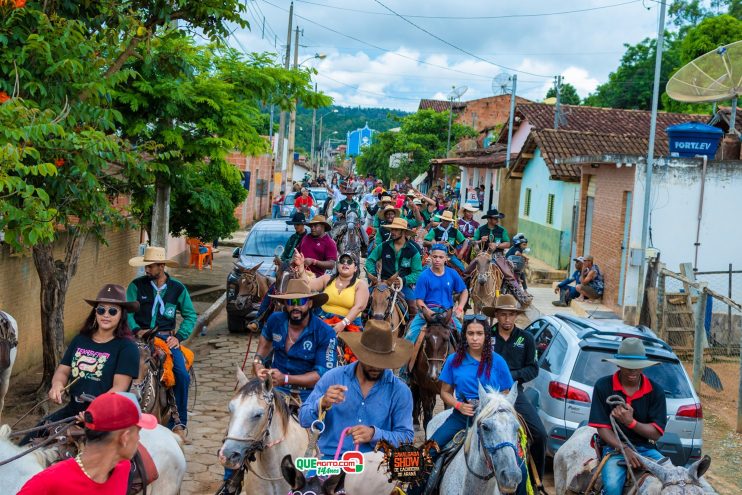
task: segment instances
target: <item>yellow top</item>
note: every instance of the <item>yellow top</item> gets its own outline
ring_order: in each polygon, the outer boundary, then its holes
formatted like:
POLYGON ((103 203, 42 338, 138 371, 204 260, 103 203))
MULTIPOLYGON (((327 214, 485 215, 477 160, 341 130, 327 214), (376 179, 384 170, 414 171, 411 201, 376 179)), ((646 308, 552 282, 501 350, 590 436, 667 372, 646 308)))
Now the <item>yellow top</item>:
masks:
POLYGON ((324 290, 324 293, 328 294, 329 298, 327 302, 322 307, 323 311, 337 315, 340 317, 346 317, 355 302, 355 287, 359 280, 356 280, 354 284, 341 290, 336 287, 336 281, 339 279, 335 278, 324 290))

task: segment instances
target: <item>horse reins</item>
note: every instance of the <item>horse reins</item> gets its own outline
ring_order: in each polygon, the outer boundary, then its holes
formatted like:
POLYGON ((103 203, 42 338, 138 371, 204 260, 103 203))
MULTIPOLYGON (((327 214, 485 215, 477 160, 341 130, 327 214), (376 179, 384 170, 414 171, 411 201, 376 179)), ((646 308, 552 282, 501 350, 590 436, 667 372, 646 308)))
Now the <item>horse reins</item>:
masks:
MULTIPOLYGON (((46 398, 36 404, 32 407, 25 413, 11 426, 11 430, 13 428, 39 406, 49 401, 51 398, 46 398)), ((65 386, 62 390, 64 392, 68 391, 74 384, 82 378, 82 376, 79 376, 73 380, 65 386)))
MULTIPOLYGON (((464 451, 464 458, 467 469, 470 473, 480 480, 487 481, 491 479, 495 476, 494 468, 491 457, 499 450, 506 448, 512 448, 516 456, 519 460, 519 469, 525 460, 519 454, 518 447, 511 442, 501 442, 492 447, 483 447, 481 440, 482 436, 481 419, 476 426, 478 448, 483 455, 486 465, 490 472, 486 475, 480 475, 473 470, 469 464, 468 457, 468 444, 465 444, 464 451)), ((498 409, 492 414, 512 412, 507 409, 498 409)))
MULTIPOLYGON (((57 442, 57 437, 69 429, 76 424, 76 416, 74 416, 61 421, 62 422, 69 421, 69 424, 67 424, 54 434, 42 442, 14 456, 4 460, 0 461, 0 466, 8 464, 32 452, 41 448, 57 442)), ((34 431, 48 427, 50 425, 43 425, 45 426, 30 429, 25 431, 34 431)), ((53 423, 58 425, 59 422, 53 423)))

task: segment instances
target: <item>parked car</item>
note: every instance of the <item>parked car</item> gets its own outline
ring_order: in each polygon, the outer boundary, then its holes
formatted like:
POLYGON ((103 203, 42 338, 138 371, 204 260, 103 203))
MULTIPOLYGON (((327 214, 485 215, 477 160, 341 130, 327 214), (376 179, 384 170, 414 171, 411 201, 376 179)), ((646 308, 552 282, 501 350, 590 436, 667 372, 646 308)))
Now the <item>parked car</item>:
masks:
POLYGON ((703 416, 701 403, 679 359, 668 345, 657 337, 649 328, 628 326, 619 320, 595 320, 559 314, 553 316, 542 316, 526 328, 535 337, 539 370, 538 376, 524 387, 524 392, 536 407, 547 432, 547 452, 552 456, 577 428, 588 423, 593 387, 598 378, 617 372, 615 364, 602 361, 616 353, 622 339, 632 337, 642 339, 649 357, 661 363, 645 369, 644 373, 663 388, 667 402, 667 423, 664 434, 657 443, 658 449, 676 465, 685 465, 700 459, 702 448, 703 416))
MULTIPOLYGON (((250 231, 242 247, 234 249, 233 256, 238 264, 245 268, 252 268, 262 262, 258 272, 264 276, 271 277, 275 276, 275 268, 273 262, 274 256, 280 253, 290 237, 295 231, 294 227, 286 224, 285 220, 265 219, 256 223, 250 231)), ((239 293, 240 271, 236 268, 227 276, 227 301, 226 305, 228 320, 228 328, 230 332, 238 332, 244 330, 246 321, 254 317, 256 310, 251 306, 238 307, 237 301, 239 293)))
MULTIPOLYGON (((283 205, 281 206, 279 216, 282 217, 291 217, 295 211, 294 203, 298 193, 294 192, 290 192, 286 194, 286 196, 283 205)), ((310 190, 309 194, 313 199, 314 205, 312 209, 315 215, 320 211, 317 206, 317 200, 313 192, 310 190)))
POLYGON ((309 191, 313 198, 318 209, 320 215, 322 211, 329 196, 327 189, 323 187, 310 187, 309 191))

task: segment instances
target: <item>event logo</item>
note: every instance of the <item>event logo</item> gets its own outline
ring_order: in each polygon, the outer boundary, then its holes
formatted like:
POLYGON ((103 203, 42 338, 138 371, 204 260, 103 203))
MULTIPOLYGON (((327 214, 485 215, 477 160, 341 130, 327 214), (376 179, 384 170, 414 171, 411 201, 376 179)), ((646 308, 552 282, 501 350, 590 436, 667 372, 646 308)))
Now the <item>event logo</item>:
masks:
POLYGON ((295 465, 298 470, 303 471, 314 471, 317 476, 322 476, 337 475, 342 471, 348 474, 353 474, 362 473, 364 466, 364 462, 363 453, 356 451, 344 452, 340 460, 322 460, 312 457, 300 457, 295 460, 295 465))

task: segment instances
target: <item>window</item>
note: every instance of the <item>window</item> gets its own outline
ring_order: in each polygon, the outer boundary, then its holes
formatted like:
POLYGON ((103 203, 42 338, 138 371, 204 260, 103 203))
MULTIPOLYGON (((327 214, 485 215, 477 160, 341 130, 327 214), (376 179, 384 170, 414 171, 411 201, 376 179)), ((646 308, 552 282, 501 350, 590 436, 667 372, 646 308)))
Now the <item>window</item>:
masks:
POLYGON ((527 218, 530 214, 531 198, 531 190, 530 188, 526 188, 525 192, 524 205, 524 209, 523 213, 527 218))
POLYGON ((547 225, 553 225, 554 221, 554 210, 555 194, 549 194, 547 201, 546 220, 547 225))
POLYGON ((535 336, 536 358, 538 359, 544 352, 548 347, 550 343, 554 336, 555 332, 553 328, 549 325, 545 325, 542 329, 542 331, 535 336))
MULTIPOLYGON (((564 364, 568 346, 566 340, 560 335, 556 335, 540 361, 539 365, 544 370, 557 375, 561 373, 564 364)), ((549 330, 548 328, 544 333, 549 330)))

